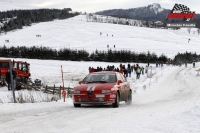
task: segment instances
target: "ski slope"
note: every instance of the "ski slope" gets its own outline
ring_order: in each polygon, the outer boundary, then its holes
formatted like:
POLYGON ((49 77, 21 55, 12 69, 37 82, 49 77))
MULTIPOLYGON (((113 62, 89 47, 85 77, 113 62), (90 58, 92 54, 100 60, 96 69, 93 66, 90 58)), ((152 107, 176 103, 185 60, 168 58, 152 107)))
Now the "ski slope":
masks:
POLYGON ((38 46, 49 47, 53 49, 69 48, 74 49, 84 49, 90 52, 97 50, 107 50, 107 45, 109 45, 109 48, 114 49, 114 45, 116 46, 115 50, 119 50, 123 49, 138 52, 147 52, 148 51, 157 53, 159 57, 159 55, 164 54, 168 56, 169 58, 173 58, 178 52, 195 52, 200 53, 200 35, 192 33, 196 31, 196 29, 192 29, 192 32, 189 34, 186 29, 178 30, 171 30, 150 28, 129 26, 127 25, 123 25, 103 23, 87 22, 85 15, 80 15, 73 18, 68 19, 64 20, 57 20, 50 22, 45 22, 31 25, 33 26, 24 27, 23 30, 18 30, 10 32, 6 34, 0 34, 0 43, 2 47, 4 45, 9 47, 14 46, 38 46), (9 40, 9 43, 6 43, 5 40, 9 40), (36 35, 41 35, 41 37, 36 37, 36 35), (188 44, 188 39, 191 41, 188 44), (102 32, 102 35, 99 33, 102 32))
MULTIPOLYGON (((63 132, 78 133, 122 133, 126 132, 158 133, 175 133, 180 132, 187 133, 200 132, 200 85, 198 71, 200 64, 196 62, 196 66, 194 69, 190 63, 186 69, 184 66, 179 67, 167 66, 165 65, 163 69, 159 68, 155 68, 155 64, 150 64, 155 70, 154 76, 150 79, 146 74, 141 76, 140 80, 136 80, 136 75, 132 72, 132 76, 127 78, 130 83, 133 90, 133 102, 129 107, 125 103, 121 102, 119 108, 113 108, 109 105, 93 106, 84 106, 80 108, 74 108, 71 99, 67 99, 65 103, 62 99, 57 102, 50 102, 48 103, 42 102, 19 104, 9 103, 8 96, 13 94, 7 91, 6 87, 0 88, 0 128, 2 132, 21 132, 39 133, 48 132, 59 133, 63 132), (146 89, 142 88, 145 84, 146 89)), ((117 50, 125 49, 137 52, 154 52, 159 55, 163 53, 169 57, 173 57, 179 52, 195 52, 200 53, 199 43, 200 45, 199 35, 193 33, 189 34, 186 29, 178 30, 155 29, 140 27, 135 27, 123 25, 115 25, 103 23, 87 22, 84 15, 79 16, 65 20, 57 20, 49 22, 35 24, 30 27, 25 27, 21 30, 17 30, 0 35, 0 45, 13 46, 43 46, 55 49, 65 48, 82 49, 92 52, 96 50, 107 50, 107 44, 111 49, 115 45, 117 50), (188 44, 188 37, 192 40, 188 44), (9 39, 9 44, 4 41, 9 39), (35 37, 39 34, 41 37, 35 37)), ((14 59, 29 62, 30 64, 31 77, 41 79, 48 84, 61 84, 61 64, 63 67, 65 82, 65 86, 73 87, 77 85, 78 81, 88 74, 88 67, 91 66, 95 67, 100 66, 104 68, 108 65, 115 65, 117 68, 121 62, 117 63, 109 62, 82 62, 46 60, 26 59, 14 59)), ((147 64, 139 63, 140 66, 144 66, 147 64)), ((138 62, 130 62, 132 65, 138 62)), ((122 63, 127 66, 128 63, 122 63)), ((194 31, 197 29, 191 29, 194 31)))

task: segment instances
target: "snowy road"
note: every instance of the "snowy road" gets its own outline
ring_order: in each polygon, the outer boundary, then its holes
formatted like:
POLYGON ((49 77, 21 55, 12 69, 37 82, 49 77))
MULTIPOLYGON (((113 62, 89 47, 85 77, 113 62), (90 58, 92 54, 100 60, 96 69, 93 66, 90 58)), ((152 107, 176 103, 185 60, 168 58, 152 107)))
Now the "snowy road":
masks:
POLYGON ((67 103, 60 102, 42 103, 35 103, 30 106, 30 104, 9 104, 1 105, 0 116, 0 131, 12 133, 38 132, 74 133, 105 133, 123 133, 121 132, 134 133, 138 132, 147 133, 179 133, 177 132, 186 133, 199 133, 200 131, 199 125, 200 121, 200 86, 199 77, 196 76, 196 72, 194 68, 174 67, 170 67, 166 69, 171 72, 164 73, 157 83, 151 86, 151 88, 141 93, 133 94, 133 102, 131 106, 129 106, 122 102, 119 108, 112 108, 112 106, 84 106, 80 108, 74 108, 71 100, 68 99, 67 103), (14 109, 20 107, 22 108, 16 110, 14 109), (7 111, 9 107, 10 111, 7 111))

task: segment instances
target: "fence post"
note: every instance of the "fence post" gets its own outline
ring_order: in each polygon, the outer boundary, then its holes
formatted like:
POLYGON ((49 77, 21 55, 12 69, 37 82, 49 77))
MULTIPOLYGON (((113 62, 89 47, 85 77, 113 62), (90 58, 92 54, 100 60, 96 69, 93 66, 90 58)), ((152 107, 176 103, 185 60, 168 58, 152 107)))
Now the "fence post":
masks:
POLYGON ((60 84, 60 93, 59 94, 61 100, 61 90, 62 88, 60 84))
POLYGON ((67 96, 69 99, 69 90, 70 88, 68 86, 67 92, 67 96))
POLYGON ((53 90, 53 96, 55 93, 55 84, 53 90))
POLYGON ((45 88, 45 94, 47 91, 47 84, 45 88))

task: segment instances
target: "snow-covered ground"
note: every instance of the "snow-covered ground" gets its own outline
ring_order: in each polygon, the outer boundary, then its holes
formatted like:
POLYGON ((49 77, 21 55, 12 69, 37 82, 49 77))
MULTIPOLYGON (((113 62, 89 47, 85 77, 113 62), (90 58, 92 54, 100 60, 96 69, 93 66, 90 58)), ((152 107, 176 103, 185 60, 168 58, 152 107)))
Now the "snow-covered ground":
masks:
MULTIPOLYGON (((108 132, 109 133, 135 132, 150 133, 174 133, 181 132, 188 133, 192 132, 196 133, 200 132, 199 124, 200 122, 200 88, 199 77, 196 75, 198 71, 194 71, 199 67, 193 68, 191 64, 186 68, 184 66, 180 67, 164 66, 162 73, 158 70, 151 80, 146 78, 146 75, 142 75, 140 80, 135 80, 135 75, 128 79, 131 84, 133 89, 136 90, 133 94, 133 101, 131 105, 127 105, 122 101, 119 108, 111 108, 113 107, 108 105, 102 106, 83 106, 80 108, 74 108, 71 99, 67 99, 65 103, 62 99, 57 102, 28 103, 22 104, 4 103, 0 105, 0 129, 4 132, 31 132, 36 133, 41 132, 52 132, 59 133, 64 132, 83 133, 81 132, 91 133, 95 132, 100 133, 108 132), (147 85, 147 89, 143 89, 143 85, 147 85)), ((79 73, 79 68, 74 62, 74 67, 69 71, 74 71, 75 75, 79 73), (77 68, 78 71, 76 72, 74 68, 77 68)), ((84 70, 84 63, 80 61, 80 67, 82 64, 84 70)), ((44 65, 48 68, 53 68, 52 66, 44 65)), ((95 65, 95 63, 91 63, 91 65, 95 65)), ((50 74, 55 72, 47 72, 50 74)))
POLYGON ((11 32, 6 35, 0 35, 0 44, 10 47, 11 46, 39 46, 49 47, 55 49, 65 48, 78 49, 84 49, 90 52, 97 50, 107 50, 107 45, 109 45, 109 48, 114 49, 114 45, 116 46, 115 50, 119 50, 123 49, 138 52, 147 52, 148 51, 157 53, 159 55, 164 54, 168 56, 169 58, 173 58, 178 52, 195 52, 200 53, 200 37, 197 33, 193 34, 193 31, 197 31, 193 28, 191 34, 187 33, 187 29, 177 30, 156 29, 152 28, 138 27, 122 25, 102 23, 86 22, 86 15, 79 15, 79 16, 72 18, 64 20, 56 20, 52 22, 47 22, 35 24, 32 26, 24 27, 23 30, 19 30, 11 32), (36 37, 36 35, 41 35, 41 37, 36 37), (9 40, 9 43, 5 42, 5 40, 9 40), (191 41, 188 44, 188 39, 191 41), (102 32, 102 35, 99 33, 102 32))
MULTIPOLYGON (((200 85, 198 71, 200 64, 196 62, 196 66, 194 69, 190 63, 186 69, 184 66, 179 67, 167 66, 165 64, 163 68, 155 68, 155 64, 151 64, 154 74, 152 78, 147 78, 146 74, 141 76, 140 80, 136 80, 136 75, 132 73, 132 76, 127 78, 130 83, 133 90, 133 102, 129 106, 121 101, 119 109, 108 105, 102 106, 84 106, 80 108, 74 108, 70 97, 65 103, 62 99, 56 102, 42 102, 19 104, 9 103, 8 97, 13 94, 7 91, 6 87, 0 88, 0 118, 0 126, 1 132, 21 133, 26 132, 40 133, 47 132, 52 132, 59 133, 63 132, 78 133, 102 133, 106 132, 111 133, 133 132, 152 133, 176 133, 180 132, 187 133, 199 133, 200 129, 199 125, 200 121, 200 85)), ((15 31, 0 35, 0 45, 13 46, 44 46, 59 49, 65 47, 80 49, 85 49, 91 52, 97 50, 106 50, 108 44, 112 49, 114 44, 117 50, 124 49, 129 49, 138 52, 145 52, 149 51, 159 54, 163 53, 170 57, 174 57, 177 52, 195 52, 200 53, 200 40, 198 34, 188 34, 186 29, 177 31, 160 29, 156 29, 99 23, 86 22, 85 16, 81 15, 67 20, 57 20, 52 22, 48 22, 36 24, 30 27, 24 27, 24 29, 15 31), (188 44, 188 37, 192 40, 188 44), (5 43, 5 40, 9 40, 9 43, 5 43), (99 35, 101 31, 104 35, 99 35), (35 36, 39 34, 41 38, 35 36)), ((41 79, 47 84, 51 84, 62 85, 61 80, 61 64, 64 72, 65 86, 73 87, 77 85, 78 81, 88 74, 88 66, 96 67, 100 66, 104 68, 110 65, 115 65, 117 68, 121 62, 117 63, 109 62, 79 62, 65 61, 45 60, 23 59, 14 59, 30 63, 31 75, 33 79, 37 78, 41 79)), ((141 67, 147 65, 140 63, 141 67)), ((131 65, 135 64, 131 61, 131 65)), ((122 63, 126 65, 129 63, 122 63)))

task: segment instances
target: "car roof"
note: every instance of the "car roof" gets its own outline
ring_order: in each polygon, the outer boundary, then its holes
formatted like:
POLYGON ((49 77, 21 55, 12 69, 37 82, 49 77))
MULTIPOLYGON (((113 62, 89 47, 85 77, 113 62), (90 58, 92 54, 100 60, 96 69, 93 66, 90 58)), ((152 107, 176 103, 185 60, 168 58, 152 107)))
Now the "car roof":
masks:
POLYGON ((102 71, 100 72, 93 72, 89 74, 115 74, 119 72, 109 71, 102 71))

